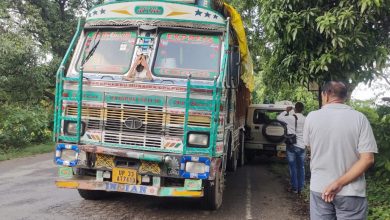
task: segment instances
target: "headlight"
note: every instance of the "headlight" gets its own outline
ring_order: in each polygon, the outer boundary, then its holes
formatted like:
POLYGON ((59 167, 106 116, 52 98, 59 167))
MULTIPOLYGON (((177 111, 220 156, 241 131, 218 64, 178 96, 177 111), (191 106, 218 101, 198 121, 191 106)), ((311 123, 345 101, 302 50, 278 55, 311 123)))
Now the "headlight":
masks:
POLYGON ((186 165, 185 171, 189 173, 204 173, 209 172, 208 167, 207 168, 206 164, 197 162, 187 162, 186 165))
MULTIPOLYGON (((65 121, 64 124, 64 130, 65 134, 75 136, 77 135, 77 123, 72 121, 65 121)), ((85 133, 85 127, 86 127, 84 122, 81 122, 80 136, 83 136, 85 133)))
POLYGON ((188 136, 188 140, 187 142, 190 147, 203 148, 208 148, 209 146, 209 134, 207 133, 189 133, 188 136))
POLYGON ((78 153, 76 151, 72 150, 65 149, 61 151, 61 155, 60 158, 64 161, 71 161, 77 159, 78 155, 78 153))

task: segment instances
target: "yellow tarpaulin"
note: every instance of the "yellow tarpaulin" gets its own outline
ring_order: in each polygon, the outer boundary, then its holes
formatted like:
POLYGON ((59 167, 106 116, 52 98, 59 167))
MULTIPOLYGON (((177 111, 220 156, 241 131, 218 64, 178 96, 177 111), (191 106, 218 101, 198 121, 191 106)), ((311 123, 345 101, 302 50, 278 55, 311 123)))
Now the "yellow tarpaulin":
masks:
POLYGON ((229 14, 231 25, 236 33, 238 38, 239 45, 241 57, 241 63, 242 71, 241 78, 250 92, 253 92, 254 88, 253 62, 249 50, 245 31, 242 20, 240 15, 233 7, 226 3, 224 3, 225 8, 226 10, 229 14))

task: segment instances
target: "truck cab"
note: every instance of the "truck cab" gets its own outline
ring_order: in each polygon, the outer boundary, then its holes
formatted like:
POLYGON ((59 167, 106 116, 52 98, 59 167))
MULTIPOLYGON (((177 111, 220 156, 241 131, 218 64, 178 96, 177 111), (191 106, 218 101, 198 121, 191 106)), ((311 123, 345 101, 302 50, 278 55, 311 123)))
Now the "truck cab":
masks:
POLYGON ((285 140, 285 136, 287 133, 287 127, 283 122, 276 120, 277 115, 286 110, 286 107, 293 106, 292 102, 288 101, 281 101, 274 104, 253 104, 249 106, 246 119, 245 146, 245 156, 248 161, 252 160, 254 156, 262 154, 269 156, 285 157, 286 146, 284 142, 285 140))

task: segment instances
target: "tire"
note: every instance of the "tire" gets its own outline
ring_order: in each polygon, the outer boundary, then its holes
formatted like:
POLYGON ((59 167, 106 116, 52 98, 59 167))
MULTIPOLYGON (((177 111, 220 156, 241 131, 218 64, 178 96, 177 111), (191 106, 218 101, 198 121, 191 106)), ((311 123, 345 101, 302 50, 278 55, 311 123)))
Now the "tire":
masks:
POLYGON ((238 166, 240 167, 244 166, 245 162, 245 135, 243 131, 241 131, 240 134, 240 143, 238 159, 238 166))
POLYGON ((237 149, 233 151, 231 150, 232 148, 232 137, 230 134, 228 144, 228 155, 227 166, 227 170, 231 172, 235 172, 237 170, 238 162, 238 149, 237 149))
POLYGON ((264 125, 261 132, 262 132, 262 134, 265 138, 268 141, 272 143, 280 143, 285 141, 285 137, 287 134, 287 125, 283 122, 276 120, 271 120, 271 121, 265 124, 264 125), (280 127, 282 130, 283 128, 283 134, 277 136, 273 135, 267 133, 267 129, 269 126, 273 126, 280 127))
POLYGON ((224 181, 224 174, 220 168, 219 170, 216 174, 214 182, 206 180, 204 190, 204 196, 202 199, 202 205, 204 209, 209 210, 216 210, 220 208, 222 204, 223 199, 224 181))
POLYGON ((79 195, 86 200, 101 200, 106 199, 110 197, 110 194, 108 192, 104 191, 92 190, 88 190, 78 189, 79 195))
POLYGON ((255 156, 255 151, 251 150, 244 150, 245 162, 246 163, 250 163, 254 160, 256 155, 255 156))

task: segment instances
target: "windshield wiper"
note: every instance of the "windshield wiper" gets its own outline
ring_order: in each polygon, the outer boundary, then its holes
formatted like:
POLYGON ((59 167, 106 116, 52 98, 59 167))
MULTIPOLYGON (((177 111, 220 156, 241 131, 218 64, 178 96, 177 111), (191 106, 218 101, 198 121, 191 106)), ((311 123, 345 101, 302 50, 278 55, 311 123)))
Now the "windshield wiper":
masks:
MULTIPOLYGON (((98 45, 99 45, 101 38, 101 36, 99 39, 93 46, 90 50, 87 55, 84 59, 82 63, 82 66, 84 66, 84 64, 88 62, 88 61, 93 55, 96 50, 98 45)), ((99 30, 97 30, 95 37, 93 42, 95 42, 98 34, 99 34, 99 30)))

